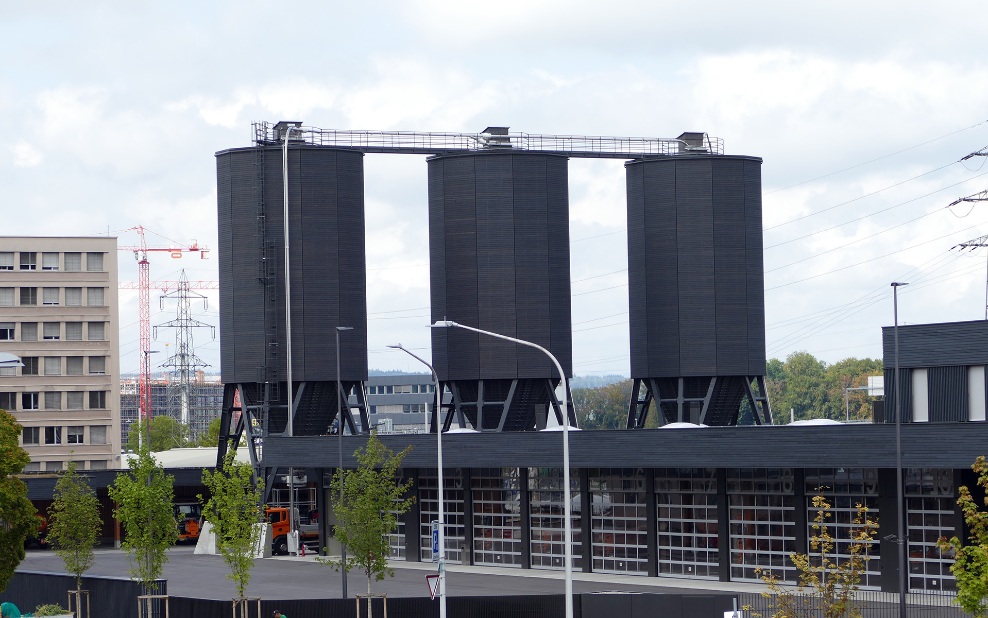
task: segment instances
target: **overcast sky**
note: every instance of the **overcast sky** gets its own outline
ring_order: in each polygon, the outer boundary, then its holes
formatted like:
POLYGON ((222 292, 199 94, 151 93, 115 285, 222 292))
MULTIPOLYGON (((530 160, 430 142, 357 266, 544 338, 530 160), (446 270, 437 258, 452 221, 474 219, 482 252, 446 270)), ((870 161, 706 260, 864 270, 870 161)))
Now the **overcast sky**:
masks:
MULTIPOLYGON (((988 250, 952 251, 954 245, 988 234, 988 202, 947 204, 988 189, 988 157, 961 158, 988 146, 988 69, 985 45, 986 2, 701 2, 465 1, 399 2, 5 2, 0 5, 0 113, 5 139, 0 149, 1 235, 116 235, 123 246, 139 242, 129 227, 144 225, 151 246, 193 242, 216 247, 215 151, 251 145, 251 121, 291 119, 319 128, 475 132, 494 124, 525 133, 668 137, 699 130, 724 140, 726 153, 763 158, 767 347, 770 359, 805 350, 830 363, 848 357, 881 357, 881 327, 893 323, 891 280, 911 282, 899 295, 900 324, 984 319, 988 250)), ((370 366, 419 371, 413 360, 384 346, 397 342, 429 354, 426 163, 422 156, 370 155, 365 158, 370 366)), ((576 375, 629 373, 624 172, 622 162, 574 160, 570 163, 574 365, 576 375)), ((192 280, 216 280, 217 255, 206 259, 151 256, 151 280, 177 279, 182 267, 192 280)), ((121 290, 121 371, 138 370, 136 291, 121 290)), ((197 333, 197 353, 218 370, 218 345, 205 330, 197 333)), ((218 325, 218 300, 212 291, 208 311, 194 305, 197 318, 218 325)), ((121 282, 138 278, 132 254, 120 252, 121 282)), ((152 292, 152 324, 174 319, 174 304, 161 311, 152 292)), ((159 329, 158 350, 174 337, 159 329)))

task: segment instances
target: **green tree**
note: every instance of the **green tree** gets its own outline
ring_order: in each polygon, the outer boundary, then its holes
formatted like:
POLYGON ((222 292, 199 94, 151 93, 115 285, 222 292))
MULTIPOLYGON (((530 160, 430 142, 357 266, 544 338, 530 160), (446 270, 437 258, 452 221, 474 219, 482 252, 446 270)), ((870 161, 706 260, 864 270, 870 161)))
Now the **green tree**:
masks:
POLYGON ((129 463, 129 472, 118 474, 113 484, 108 488, 109 496, 117 504, 115 515, 123 526, 125 535, 121 546, 127 551, 130 561, 130 576, 141 583, 146 594, 156 594, 156 582, 160 577, 167 559, 167 549, 176 543, 178 532, 173 508, 174 492, 174 477, 166 473, 147 448, 143 448, 129 463))
POLYGON ((221 417, 215 417, 209 424, 206 429, 198 438, 195 444, 200 447, 217 447, 219 442, 221 423, 221 417))
POLYGON ((628 408, 630 401, 632 386, 631 379, 597 388, 579 388, 573 390, 573 402, 578 414, 579 426, 585 429, 621 429, 627 427, 628 408))
MULTIPOLYGON (((260 539, 261 527, 255 524, 262 523, 261 493, 253 478, 253 470, 250 464, 235 461, 235 452, 231 451, 226 454, 222 469, 212 471, 204 470, 202 479, 211 496, 204 504, 204 518, 211 524, 216 540, 216 547, 224 559, 230 571, 226 576, 236 585, 238 601, 243 603, 250 580, 256 552, 260 539)), ((198 499, 204 500, 201 494, 198 499)))
MULTIPOLYGON (((941 550, 956 558, 951 570, 956 579, 957 593, 957 603, 967 612, 979 618, 988 617, 988 513, 979 509, 978 503, 967 486, 962 486, 959 490, 958 504, 961 508, 968 531, 968 543, 964 544, 960 537, 955 536, 948 540, 942 538, 938 544, 941 550)), ((979 456, 971 467, 978 476, 977 485, 984 489, 988 489, 988 465, 984 456, 979 456)), ((983 505, 988 506, 988 495, 983 500, 983 505)))
POLYGON ((27 497, 27 488, 23 481, 16 477, 30 460, 29 454, 17 443, 23 429, 13 416, 4 410, 0 410, 0 593, 4 590, 19 563, 25 558, 24 542, 28 536, 37 534, 39 525, 35 507, 27 497))
POLYGON ((49 521, 47 540, 55 546, 57 554, 62 558, 67 572, 76 577, 77 590, 81 590, 81 577, 94 563, 94 549, 102 523, 98 498, 84 476, 77 474, 75 461, 70 461, 66 470, 57 481, 54 492, 54 499, 48 511, 49 521))
MULTIPOLYGON (((160 452, 188 446, 189 442, 189 432, 188 427, 170 416, 160 415, 152 418, 150 425, 150 452, 160 452)), ((128 435, 127 449, 133 452, 138 452, 146 439, 148 430, 144 423, 138 423, 135 432, 132 424, 132 429, 128 435)))
POLYGON ((346 571, 358 566, 367 575, 367 593, 371 594, 372 580, 380 581, 394 574, 387 564, 389 549, 388 535, 397 529, 398 517, 408 511, 414 502, 414 497, 407 496, 412 481, 402 482, 396 480, 401 461, 411 450, 411 446, 394 455, 372 432, 365 448, 354 450, 358 465, 355 470, 337 470, 331 485, 331 491, 336 496, 342 496, 335 506, 337 521, 335 532, 338 539, 347 549, 347 560, 316 558, 321 562, 346 571))
POLYGON ((868 517, 868 507, 857 503, 857 513, 848 532, 847 556, 838 561, 836 553, 837 542, 832 533, 832 506, 824 495, 812 497, 812 505, 816 510, 810 538, 810 551, 805 554, 791 553, 790 558, 799 574, 796 589, 783 586, 780 580, 769 570, 755 569, 770 590, 763 595, 774 599, 774 612, 771 618, 861 618, 861 611, 855 604, 855 595, 868 562, 868 553, 877 530, 877 523, 868 517))
POLYGON ((826 367, 825 378, 825 386, 828 399, 827 416, 836 420, 843 420, 847 418, 854 420, 865 420, 871 418, 871 403, 866 391, 847 391, 847 404, 845 408, 845 389, 866 387, 868 376, 883 375, 883 361, 879 359, 861 359, 850 357, 826 367))
MULTIPOLYGON (((881 359, 866 359, 848 358, 829 366, 806 352, 793 352, 784 362, 772 358, 766 365, 766 381, 774 416, 777 421, 788 422, 791 409, 795 419, 824 418, 843 420, 848 416, 844 401, 845 388, 867 386, 867 376, 882 375, 883 365, 881 359)), ((871 411, 870 400, 864 391, 850 391, 848 405, 851 419, 870 419, 871 411)))

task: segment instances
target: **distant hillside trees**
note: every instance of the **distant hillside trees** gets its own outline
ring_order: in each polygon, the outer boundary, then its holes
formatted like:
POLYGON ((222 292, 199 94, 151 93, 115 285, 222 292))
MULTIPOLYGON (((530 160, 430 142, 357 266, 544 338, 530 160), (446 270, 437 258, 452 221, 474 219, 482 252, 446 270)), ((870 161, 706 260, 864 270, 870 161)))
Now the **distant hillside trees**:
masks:
MULTIPOLYGON (((869 359, 847 358, 831 365, 817 359, 807 351, 793 352, 783 361, 772 359, 767 363, 766 380, 775 421, 780 424, 789 422, 791 409, 795 419, 826 418, 845 421, 846 416, 844 395, 845 389, 867 386, 867 377, 883 375, 883 364, 881 359, 869 359)), ((871 400, 865 391, 849 391, 847 396, 850 420, 871 419, 871 400)))
POLYGON ((578 418, 579 426, 584 429, 624 429, 627 425, 628 407, 631 395, 632 381, 627 379, 620 382, 597 388, 576 388, 572 390, 573 400, 578 418))
MULTIPOLYGON (((845 408, 845 389, 865 387, 869 376, 883 375, 882 359, 869 359, 847 358, 829 365, 805 351, 791 353, 785 360, 772 359, 767 363, 766 382, 775 422, 782 425, 789 422, 791 408, 795 419, 827 418, 835 420, 866 420, 871 418, 871 400, 866 391, 852 390, 848 392, 847 412, 845 408)), ((580 427, 586 429, 622 429, 626 427, 633 380, 626 380, 594 388, 573 388, 572 392, 580 427)), ((653 408, 648 418, 648 427, 657 427, 658 417, 653 408)))

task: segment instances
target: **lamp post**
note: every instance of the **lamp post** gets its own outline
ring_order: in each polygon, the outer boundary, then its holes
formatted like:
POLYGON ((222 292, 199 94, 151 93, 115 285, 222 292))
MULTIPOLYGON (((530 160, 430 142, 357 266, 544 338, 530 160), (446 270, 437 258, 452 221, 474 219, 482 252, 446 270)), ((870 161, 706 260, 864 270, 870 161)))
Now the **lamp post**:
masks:
POLYGON ((564 566, 565 588, 565 618, 573 618, 572 557, 571 502, 569 446, 569 422, 567 404, 567 377, 556 357, 545 348, 534 343, 493 332, 467 326, 448 320, 434 322, 432 328, 458 328, 509 341, 539 350, 548 356, 554 364, 561 378, 562 388, 561 406, 563 417, 563 468, 564 500, 564 566))
MULTIPOLYGON (((292 353, 291 281, 289 197, 288 147, 292 130, 301 132, 301 127, 295 126, 288 126, 285 131, 283 139, 283 159, 282 163, 283 203, 284 279, 286 340, 287 418, 287 437, 293 437, 294 419, 294 399, 292 366, 293 362, 292 353)), ((294 473, 293 466, 289 466, 288 475, 289 501, 289 535, 290 543, 294 543, 296 552, 298 539, 295 517, 294 490, 294 473)))
POLYGON ((437 477, 438 490, 437 494, 438 506, 438 539, 439 555, 438 560, 440 611, 440 618, 446 618, 446 573, 445 560, 446 552, 445 543, 444 498, 444 480, 442 438, 443 425, 441 411, 442 393, 438 376, 433 366, 420 357, 404 347, 400 343, 387 347, 400 350, 411 356, 429 368, 435 383, 436 395, 435 405, 437 433, 437 477))
POLYGON ((894 307, 894 366, 896 450, 897 514, 898 561, 899 565, 898 577, 899 591, 899 614, 901 618, 906 618, 906 605, 908 561, 907 540, 904 527, 905 514, 901 435, 901 395, 902 391, 899 370, 898 319, 897 308, 897 294, 898 288, 909 284, 902 282, 892 282, 894 307))
MULTIPOLYGON (((348 406, 347 397, 343 395, 341 377, 340 332, 352 330, 354 327, 336 326, 336 373, 338 400, 337 428, 338 438, 338 461, 340 477, 340 491, 339 498, 341 505, 343 498, 343 443, 342 439, 344 428, 343 409, 348 406)), ((345 545, 341 543, 341 554, 342 598, 348 598, 347 587, 346 550, 345 545)))

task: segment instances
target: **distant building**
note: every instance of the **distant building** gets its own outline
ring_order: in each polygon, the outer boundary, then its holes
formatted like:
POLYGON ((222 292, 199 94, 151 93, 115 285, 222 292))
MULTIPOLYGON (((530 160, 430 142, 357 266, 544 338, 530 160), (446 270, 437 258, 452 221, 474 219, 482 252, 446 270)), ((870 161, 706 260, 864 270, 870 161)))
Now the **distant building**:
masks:
POLYGON ((117 238, 97 237, 0 237, 0 351, 19 356, 24 367, 0 369, 0 407, 14 414, 23 429, 21 443, 31 457, 26 472, 61 471, 71 459, 83 470, 97 470, 117 467, 120 451, 119 362, 118 357, 117 238))
MULTIPOLYGON (((414 433, 425 432, 435 403, 435 385, 430 374, 389 374, 369 377, 366 383, 366 398, 370 423, 372 427, 377 427, 379 433, 414 433)), ((356 399, 351 396, 350 405, 356 405, 356 399)))
MULTIPOLYGON (((216 376, 205 376, 202 372, 198 372, 193 382, 189 400, 189 438, 196 439, 206 430, 213 419, 219 416, 222 408, 223 385, 216 376)), ((151 380, 152 416, 166 415, 181 421, 182 417, 181 403, 183 399, 176 394, 178 384, 172 380, 160 378, 151 380)), ((121 444, 127 445, 131 425, 138 419, 139 380, 135 375, 121 379, 120 388, 121 430, 121 444)))

